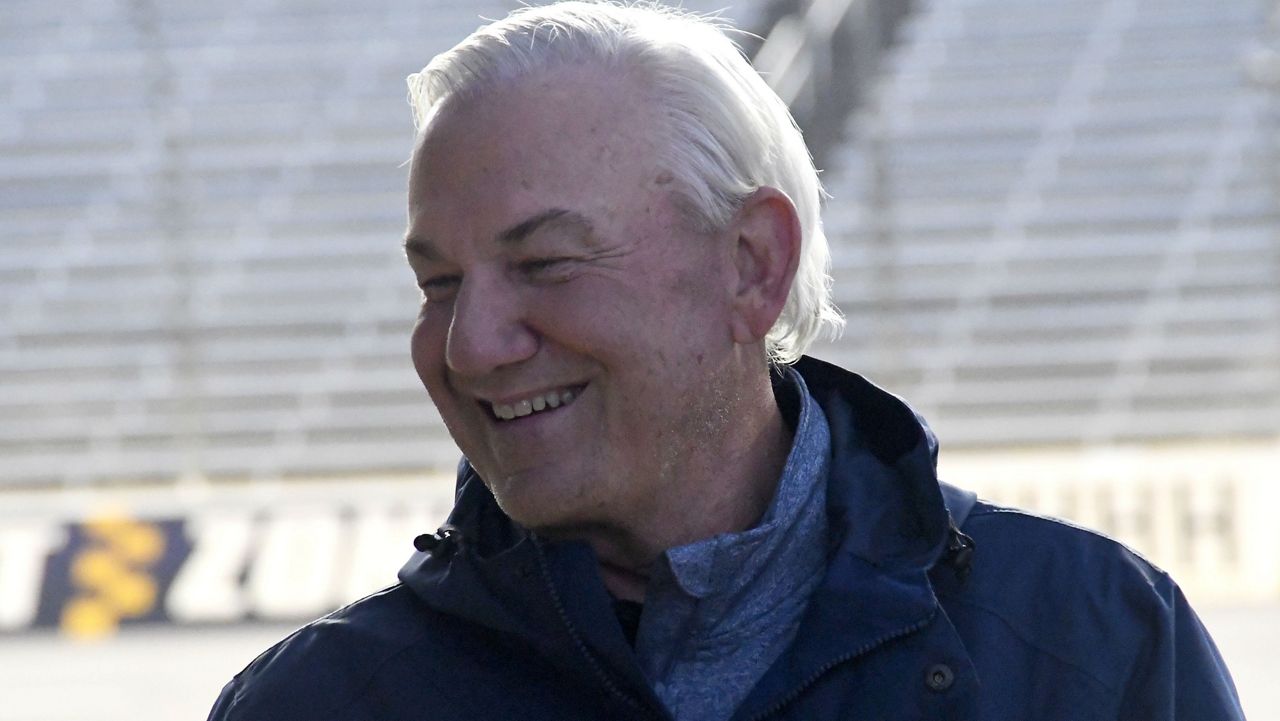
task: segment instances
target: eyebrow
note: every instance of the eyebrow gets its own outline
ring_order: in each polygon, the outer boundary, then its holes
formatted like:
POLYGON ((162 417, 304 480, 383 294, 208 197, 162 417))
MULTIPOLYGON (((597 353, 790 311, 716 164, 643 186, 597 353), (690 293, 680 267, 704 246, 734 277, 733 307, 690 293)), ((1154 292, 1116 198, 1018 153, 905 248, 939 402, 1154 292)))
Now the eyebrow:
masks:
MULTIPOLYGON (((593 225, 587 218, 576 212, 561 208, 552 208, 541 212, 504 230, 497 235, 497 240, 501 245, 508 246, 518 245, 543 227, 563 225, 577 228, 589 237, 593 225)), ((430 240, 414 236, 406 236, 403 246, 406 253, 414 254, 429 260, 441 260, 442 256, 430 240)))
POLYGON ((403 243, 403 248, 406 255, 415 255, 427 260, 435 261, 441 259, 440 255, 436 250, 434 244, 427 240, 419 237, 411 236, 407 236, 403 243))
POLYGON ((585 231, 591 231, 591 222, 578 213, 562 208, 551 208, 511 227, 499 234, 498 239, 504 245, 516 245, 523 241, 543 227, 563 225, 577 227, 585 231))

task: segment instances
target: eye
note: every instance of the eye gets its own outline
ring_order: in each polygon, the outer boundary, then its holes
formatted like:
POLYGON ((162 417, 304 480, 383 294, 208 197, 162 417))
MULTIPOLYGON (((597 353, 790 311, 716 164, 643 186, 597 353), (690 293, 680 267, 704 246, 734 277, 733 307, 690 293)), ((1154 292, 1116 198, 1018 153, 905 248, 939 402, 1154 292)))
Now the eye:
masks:
POLYGON ((455 294, 461 278, 456 275, 441 275, 424 279, 419 282, 419 287, 422 292, 424 301, 430 303, 435 303, 447 301, 455 294))
POLYGON ((565 280, 571 272, 573 259, 564 257, 550 257, 529 259, 519 262, 517 266, 520 273, 534 280, 554 281, 565 280))

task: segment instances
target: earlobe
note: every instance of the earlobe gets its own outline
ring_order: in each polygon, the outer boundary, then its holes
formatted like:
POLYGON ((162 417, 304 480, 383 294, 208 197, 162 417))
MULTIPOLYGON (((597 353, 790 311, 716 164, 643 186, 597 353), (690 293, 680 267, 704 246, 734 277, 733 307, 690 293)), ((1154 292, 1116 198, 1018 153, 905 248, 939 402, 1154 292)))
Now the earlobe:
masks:
POLYGON ((782 312, 798 266, 801 242, 801 231, 798 215, 791 200, 781 190, 763 186, 749 196, 735 215, 733 227, 736 236, 735 261, 737 280, 734 303, 733 338, 739 344, 752 344, 763 340, 782 312))

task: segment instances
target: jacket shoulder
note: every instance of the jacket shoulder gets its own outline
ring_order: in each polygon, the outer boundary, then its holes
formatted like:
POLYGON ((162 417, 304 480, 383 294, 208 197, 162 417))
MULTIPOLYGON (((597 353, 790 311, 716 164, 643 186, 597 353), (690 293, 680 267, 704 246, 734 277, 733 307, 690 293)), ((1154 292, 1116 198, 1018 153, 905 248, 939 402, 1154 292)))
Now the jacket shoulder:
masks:
POLYGON ((1095 697, 1127 718, 1235 718, 1239 708, 1234 687, 1216 647, 1171 576, 1125 545, 1098 532, 1020 510, 978 502, 962 529, 975 542, 970 575, 964 582, 939 586, 939 598, 968 646, 997 664, 1030 664, 1043 668, 1046 664, 1077 679, 1080 687, 1093 689, 1095 697))
POLYGON ((398 584, 353 603, 302 627, 258 656, 224 687, 209 716, 209 721, 285 718, 332 719, 354 701, 384 665, 417 643, 428 630, 418 621, 423 611, 410 590, 398 584))
POLYGON ((970 614, 985 615, 988 623, 998 623, 1017 639, 1089 675, 1109 690, 1118 694, 1145 638, 1158 631, 1159 619, 1173 611, 1175 597, 1181 594, 1169 575, 1126 546, 1098 532, 1059 520, 979 501, 963 528, 975 543, 970 578, 950 595, 950 601, 968 606, 970 614))
POLYGON ((1063 520, 978 500, 962 529, 982 548, 974 555, 975 569, 985 571, 984 578, 989 580, 1008 579, 1007 573, 1016 573, 1033 582, 1026 591, 1042 602, 1049 592, 1066 592, 1069 600, 1084 601, 1101 586, 1123 593, 1118 597, 1109 596, 1107 602, 1123 606, 1125 601, 1141 603, 1166 594, 1177 586, 1169 575, 1134 549, 1098 531, 1063 520))

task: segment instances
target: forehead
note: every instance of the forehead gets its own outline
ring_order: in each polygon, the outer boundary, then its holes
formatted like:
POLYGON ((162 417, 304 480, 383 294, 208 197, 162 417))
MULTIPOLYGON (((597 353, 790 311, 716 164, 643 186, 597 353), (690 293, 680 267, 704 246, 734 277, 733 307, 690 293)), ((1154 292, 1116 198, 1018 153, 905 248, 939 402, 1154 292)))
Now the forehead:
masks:
POLYGON ((556 207, 566 208, 591 218, 631 201, 645 202, 648 192, 666 191, 669 177, 659 168, 658 116, 644 96, 643 84, 631 77, 590 68, 566 67, 468 96, 451 98, 427 120, 414 153, 409 186, 410 225, 464 219, 470 225, 502 221, 556 207))

